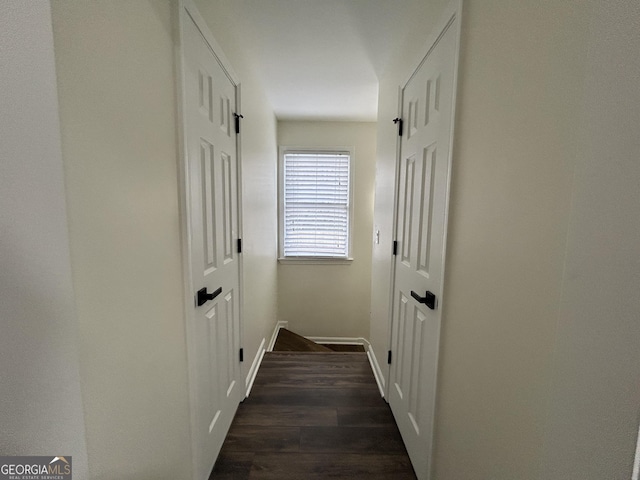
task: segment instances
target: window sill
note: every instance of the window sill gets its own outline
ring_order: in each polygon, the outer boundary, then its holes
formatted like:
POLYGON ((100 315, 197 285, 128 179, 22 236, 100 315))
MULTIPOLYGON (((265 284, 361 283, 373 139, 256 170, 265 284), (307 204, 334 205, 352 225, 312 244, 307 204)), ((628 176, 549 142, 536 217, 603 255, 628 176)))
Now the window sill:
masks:
POLYGON ((277 259, 280 264, 290 264, 313 265, 348 265, 353 262, 353 258, 339 258, 317 257, 281 257, 277 259))

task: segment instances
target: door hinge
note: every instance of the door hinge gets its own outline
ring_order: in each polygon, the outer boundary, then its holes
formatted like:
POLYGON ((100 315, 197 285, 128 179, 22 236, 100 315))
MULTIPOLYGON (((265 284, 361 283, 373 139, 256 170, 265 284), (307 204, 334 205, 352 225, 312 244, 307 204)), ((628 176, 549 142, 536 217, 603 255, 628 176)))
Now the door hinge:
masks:
POLYGON ((397 240, 393 242, 393 249, 392 253, 394 256, 397 255, 398 243, 398 241, 397 240))
POLYGON ((238 134, 240 133, 240 119, 245 117, 241 114, 234 113, 235 123, 235 133, 238 134))
POLYGON ((386 363, 391 364, 392 360, 392 352, 390 349, 388 352, 388 360, 387 358, 388 362, 386 363))
POLYGON ((237 249, 238 253, 242 253, 242 239, 238 238, 240 239, 237 239, 237 249))
POLYGON ((243 348, 240 348, 239 353, 239 361, 242 362, 244 361, 243 358, 244 357, 243 352, 243 348))
POLYGON ((397 117, 398 118, 393 119, 393 121, 398 127, 398 136, 402 137, 403 133, 403 121, 401 118, 397 117))

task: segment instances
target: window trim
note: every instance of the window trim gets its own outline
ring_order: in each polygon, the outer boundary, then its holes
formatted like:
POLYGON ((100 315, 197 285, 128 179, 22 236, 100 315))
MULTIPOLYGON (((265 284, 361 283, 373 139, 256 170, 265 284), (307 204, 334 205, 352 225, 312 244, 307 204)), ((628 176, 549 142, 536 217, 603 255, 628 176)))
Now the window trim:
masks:
POLYGON ((301 264, 350 264, 353 260, 353 236, 354 194, 355 147, 349 147, 334 146, 328 147, 315 147, 279 146, 278 169, 278 259, 279 263, 301 264), (347 257, 306 256, 284 256, 284 160, 285 154, 295 154, 298 153, 321 153, 334 154, 341 153, 349 155, 349 194, 347 236, 348 234, 347 257))

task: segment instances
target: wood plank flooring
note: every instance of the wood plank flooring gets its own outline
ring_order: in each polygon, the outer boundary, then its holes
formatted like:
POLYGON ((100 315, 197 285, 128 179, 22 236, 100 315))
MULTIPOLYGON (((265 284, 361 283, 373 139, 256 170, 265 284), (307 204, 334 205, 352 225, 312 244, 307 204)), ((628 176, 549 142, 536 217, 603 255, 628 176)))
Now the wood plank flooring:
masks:
POLYGON ((400 480, 416 478, 390 409, 380 395, 365 353, 272 352, 265 355, 250 396, 240 406, 211 475, 210 479, 256 480, 269 479, 286 480, 355 479, 359 478, 400 480))

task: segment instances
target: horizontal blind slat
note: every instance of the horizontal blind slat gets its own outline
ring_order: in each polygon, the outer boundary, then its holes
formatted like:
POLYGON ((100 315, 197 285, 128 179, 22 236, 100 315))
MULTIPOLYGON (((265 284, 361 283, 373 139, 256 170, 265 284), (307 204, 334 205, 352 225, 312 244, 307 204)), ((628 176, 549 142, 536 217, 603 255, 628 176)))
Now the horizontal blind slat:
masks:
POLYGON ((349 182, 350 156, 343 153, 289 153, 284 156, 284 256, 325 256, 346 257, 348 252, 349 196, 349 182))

